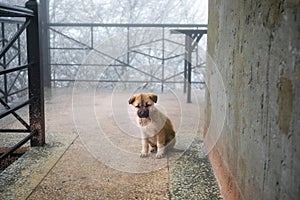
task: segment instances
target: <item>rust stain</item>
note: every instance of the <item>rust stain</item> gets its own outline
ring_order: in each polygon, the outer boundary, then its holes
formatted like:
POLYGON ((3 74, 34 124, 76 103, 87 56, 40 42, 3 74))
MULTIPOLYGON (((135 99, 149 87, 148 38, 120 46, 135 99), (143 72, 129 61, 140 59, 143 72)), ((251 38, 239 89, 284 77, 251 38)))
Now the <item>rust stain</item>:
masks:
POLYGON ((290 124, 292 109, 293 100, 292 87, 292 83, 290 79, 286 77, 281 77, 279 81, 278 90, 278 94, 279 98, 278 103, 279 108, 278 121, 279 129, 285 134, 289 134, 290 124))

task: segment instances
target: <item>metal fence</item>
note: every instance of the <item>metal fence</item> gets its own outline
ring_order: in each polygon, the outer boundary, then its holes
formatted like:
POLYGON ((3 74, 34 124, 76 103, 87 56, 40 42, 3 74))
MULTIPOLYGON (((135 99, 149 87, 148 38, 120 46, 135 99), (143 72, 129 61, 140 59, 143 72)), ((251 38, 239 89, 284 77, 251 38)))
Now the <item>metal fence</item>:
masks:
POLYGON ((165 86, 180 87, 188 94, 187 101, 191 102, 191 86, 203 88, 205 83, 204 81, 205 71, 205 59, 199 59, 198 53, 198 42, 206 32, 207 25, 203 24, 114 24, 92 23, 49 23, 50 39, 50 53, 51 57, 50 62, 51 74, 46 75, 54 87, 63 87, 72 85, 75 81, 80 82, 99 82, 100 87, 112 89, 117 85, 121 85, 126 88, 129 85, 136 87, 140 85, 156 87, 163 91, 165 86), (84 68, 93 72, 86 76, 82 76, 79 71, 84 68), (90 61, 93 54, 97 61, 90 61), (152 65, 148 67, 142 65, 152 65))
POLYGON ((29 0, 24 7, 14 6, 7 4, 0 3, 1 42, 2 47, 0 53, 0 134, 3 134, 12 132, 16 134, 21 133, 29 133, 28 135, 1 155, 0 159, 4 159, 27 142, 30 141, 31 146, 39 146, 44 145, 45 141, 44 103, 43 70, 40 61, 39 27, 38 12, 38 6, 36 0, 29 0), (4 121, 7 116, 12 116, 21 124, 22 128, 9 128, 4 121), (16 111, 26 108, 28 114, 20 114, 16 111), (25 95, 26 99, 19 98, 25 95), (29 116, 27 120, 25 116, 29 116))

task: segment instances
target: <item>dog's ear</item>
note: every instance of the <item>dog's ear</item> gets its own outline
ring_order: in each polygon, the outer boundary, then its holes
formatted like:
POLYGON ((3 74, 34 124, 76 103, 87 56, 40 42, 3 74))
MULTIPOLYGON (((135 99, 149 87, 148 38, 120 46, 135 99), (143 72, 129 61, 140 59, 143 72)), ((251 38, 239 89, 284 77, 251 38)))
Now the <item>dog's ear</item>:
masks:
POLYGON ((128 101, 129 104, 132 104, 135 100, 136 96, 134 95, 130 97, 128 101))
POLYGON ((150 93, 148 94, 150 99, 154 102, 157 103, 158 97, 157 95, 153 93, 150 93))

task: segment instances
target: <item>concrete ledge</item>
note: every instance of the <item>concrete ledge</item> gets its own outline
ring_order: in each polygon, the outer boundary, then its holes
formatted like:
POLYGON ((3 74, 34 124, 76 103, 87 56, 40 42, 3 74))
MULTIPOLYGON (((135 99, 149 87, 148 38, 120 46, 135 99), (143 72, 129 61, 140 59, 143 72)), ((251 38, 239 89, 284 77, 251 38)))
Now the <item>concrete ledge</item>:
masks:
POLYGON ((224 199, 225 200, 237 200, 244 199, 238 187, 234 177, 232 175, 228 169, 228 168, 224 163, 221 158, 219 153, 216 148, 215 146, 209 153, 209 157, 214 173, 219 185, 220 189, 220 191, 224 199))
POLYGON ((32 192, 41 181, 57 162, 75 139, 78 136, 75 134, 49 133, 46 135, 47 141, 46 145, 43 147, 35 147, 29 148, 29 150, 15 162, 3 171, 0 175, 0 199, 26 199, 32 192))

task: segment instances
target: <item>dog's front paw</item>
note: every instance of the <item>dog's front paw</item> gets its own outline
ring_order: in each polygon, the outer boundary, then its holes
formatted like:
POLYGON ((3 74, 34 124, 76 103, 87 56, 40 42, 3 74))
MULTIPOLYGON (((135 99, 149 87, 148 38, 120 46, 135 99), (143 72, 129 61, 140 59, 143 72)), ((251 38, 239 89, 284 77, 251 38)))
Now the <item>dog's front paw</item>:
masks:
POLYGON ((157 159, 159 159, 164 157, 164 153, 157 153, 156 156, 157 159))
POLYGON ((149 154, 144 152, 141 152, 140 155, 141 158, 148 157, 149 154))

